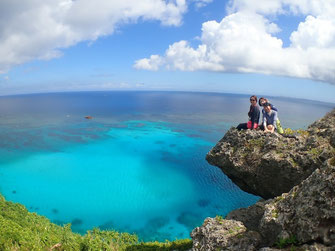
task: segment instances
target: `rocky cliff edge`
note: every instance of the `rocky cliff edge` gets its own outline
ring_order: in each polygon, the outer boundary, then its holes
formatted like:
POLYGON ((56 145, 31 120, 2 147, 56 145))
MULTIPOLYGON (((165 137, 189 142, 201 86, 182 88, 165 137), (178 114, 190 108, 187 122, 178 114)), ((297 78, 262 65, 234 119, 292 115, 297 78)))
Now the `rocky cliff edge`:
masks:
POLYGON ((286 135, 268 134, 258 131, 241 131, 231 128, 226 134, 208 154, 206 158, 210 164, 217 166, 243 190, 260 196, 268 200, 263 200, 250 207, 236 210, 228 214, 226 218, 219 217, 206 219, 203 225, 193 230, 191 234, 193 241, 193 250, 259 250, 268 251, 288 247, 295 250, 335 250, 335 109, 323 118, 309 126, 307 130, 289 131, 286 135))

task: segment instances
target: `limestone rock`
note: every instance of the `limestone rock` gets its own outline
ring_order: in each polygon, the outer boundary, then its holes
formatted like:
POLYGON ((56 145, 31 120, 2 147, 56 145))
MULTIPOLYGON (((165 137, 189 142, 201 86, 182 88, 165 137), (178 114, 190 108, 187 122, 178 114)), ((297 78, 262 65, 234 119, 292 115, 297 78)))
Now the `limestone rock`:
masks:
POLYGON ((302 250, 335 250, 335 166, 328 160, 309 177, 299 185, 294 187, 291 191, 268 201, 261 201, 247 208, 236 210, 227 215, 226 219, 214 218, 207 218, 202 226, 195 229, 191 235, 193 239, 193 250, 260 250, 264 251, 276 250, 276 242, 294 237, 296 241, 294 245, 302 250))
POLYGON ((317 170, 309 177, 298 186, 294 187, 288 194, 285 194, 271 201, 267 206, 261 222, 260 229, 261 234, 275 229, 279 229, 278 238, 286 238, 294 235, 299 243, 320 242, 328 246, 335 246, 335 166, 330 165, 330 161, 327 161, 323 167, 317 170), (265 217, 270 215, 270 217, 265 217))
POLYGON ((295 186, 299 184, 305 179, 327 159, 333 156, 335 141, 335 109, 323 118, 313 124, 305 131, 300 130, 295 135, 280 135, 276 133, 270 134, 262 131, 250 130, 245 130, 239 131, 232 127, 225 135, 211 150, 207 155, 206 158, 209 163, 220 168, 228 177, 244 191, 263 197, 265 199, 273 198, 289 191, 295 186))
POLYGON ((261 201, 247 208, 241 208, 233 211, 229 213, 226 217, 227 220, 232 220, 241 221, 249 230, 258 231, 259 227, 260 221, 264 215, 266 202, 265 201, 261 201))
POLYGON ((237 221, 233 220, 229 220, 214 218, 207 218, 202 226, 197 228, 192 231, 191 236, 193 240, 193 250, 196 251, 229 250, 233 251, 250 250, 256 250, 260 242, 260 235, 256 232, 252 231, 248 231, 242 222, 237 221))
POLYGON ((335 151, 334 147, 335 117, 335 109, 322 119, 312 124, 307 131, 300 132, 292 137, 285 137, 275 134, 267 134, 255 131, 239 131, 231 128, 219 143, 208 153, 207 159, 210 163, 219 167, 238 185, 246 191, 271 199, 261 201, 247 208, 235 210, 227 215, 226 220, 219 217, 213 219, 207 218, 202 226, 194 229, 191 235, 193 239, 193 250, 250 250, 273 251, 277 250, 278 241, 288 244, 287 250, 292 250, 290 246, 294 246, 293 250, 335 251, 335 151))

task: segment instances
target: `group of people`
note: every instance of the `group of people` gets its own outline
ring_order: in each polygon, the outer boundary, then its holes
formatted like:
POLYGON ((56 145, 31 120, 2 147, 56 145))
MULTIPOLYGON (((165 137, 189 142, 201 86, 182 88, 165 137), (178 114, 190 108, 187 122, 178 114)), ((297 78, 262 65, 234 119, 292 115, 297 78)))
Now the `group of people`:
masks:
POLYGON ((262 97, 258 101, 256 96, 254 95, 250 97, 250 101, 251 105, 248 114, 250 120, 246 123, 242 123, 237 126, 237 130, 248 129, 252 130, 259 129, 263 130, 266 132, 274 133, 272 132, 276 131, 279 133, 284 133, 280 123, 278 116, 278 109, 269 102, 266 98, 262 97), (259 125, 260 116, 261 110, 260 112, 260 107, 263 107, 262 112, 262 121, 259 125))

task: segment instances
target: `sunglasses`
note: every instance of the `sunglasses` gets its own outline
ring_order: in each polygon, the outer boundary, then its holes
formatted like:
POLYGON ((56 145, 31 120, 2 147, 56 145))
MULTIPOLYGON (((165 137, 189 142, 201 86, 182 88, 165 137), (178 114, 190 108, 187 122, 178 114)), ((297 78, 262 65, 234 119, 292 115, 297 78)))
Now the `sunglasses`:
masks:
POLYGON ((257 101, 254 99, 250 99, 250 101, 257 101))

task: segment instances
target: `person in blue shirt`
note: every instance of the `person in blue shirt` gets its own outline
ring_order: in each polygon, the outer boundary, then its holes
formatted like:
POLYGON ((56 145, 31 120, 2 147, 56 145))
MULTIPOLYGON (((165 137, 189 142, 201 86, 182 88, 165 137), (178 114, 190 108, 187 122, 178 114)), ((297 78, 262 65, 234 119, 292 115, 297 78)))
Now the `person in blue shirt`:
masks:
POLYGON ((263 104, 264 113, 263 114, 262 123, 261 130, 262 128, 265 132, 269 132, 272 133, 277 129, 278 117, 277 111, 271 109, 271 104, 269 103, 264 103, 266 104, 263 104))
POLYGON ((258 126, 260 115, 260 109, 257 103, 257 97, 254 95, 250 97, 250 104, 251 102, 250 108, 248 113, 249 119, 248 123, 241 123, 236 127, 238 131, 239 130, 246 129, 250 129, 252 130, 257 128, 258 126))

